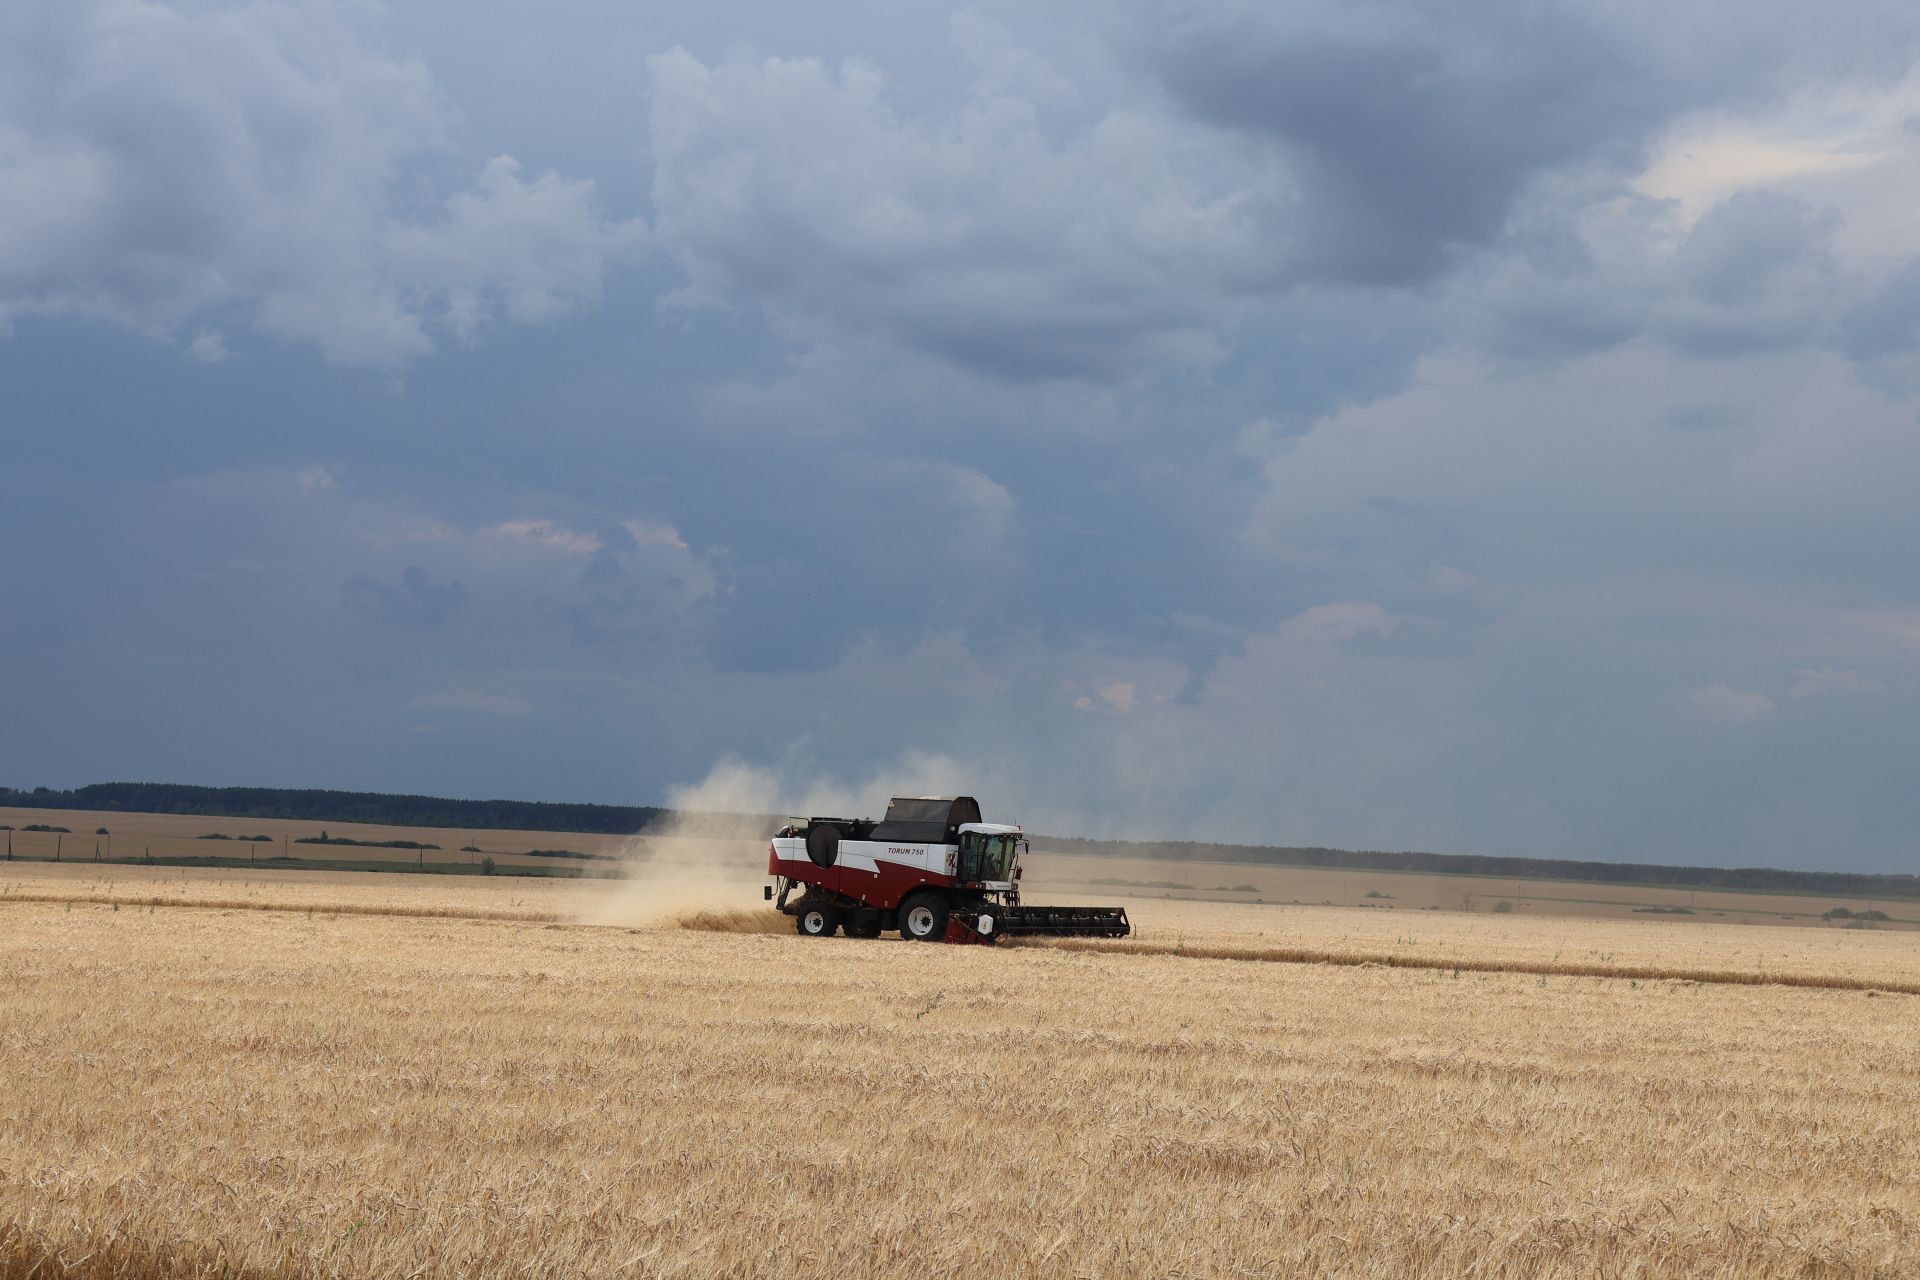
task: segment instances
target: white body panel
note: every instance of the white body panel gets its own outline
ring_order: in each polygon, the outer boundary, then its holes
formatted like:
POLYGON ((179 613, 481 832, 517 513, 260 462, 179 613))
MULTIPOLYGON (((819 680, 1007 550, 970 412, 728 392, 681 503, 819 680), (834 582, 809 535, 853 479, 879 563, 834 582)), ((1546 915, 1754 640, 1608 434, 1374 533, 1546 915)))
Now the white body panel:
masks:
MULTIPOLYGON (((838 846, 837 865, 878 874, 880 862, 951 877, 957 865, 958 849, 955 845, 935 844, 906 845, 842 839, 838 846)), ((777 861, 813 866, 807 853, 805 839, 798 837, 775 838, 771 843, 777 861)))

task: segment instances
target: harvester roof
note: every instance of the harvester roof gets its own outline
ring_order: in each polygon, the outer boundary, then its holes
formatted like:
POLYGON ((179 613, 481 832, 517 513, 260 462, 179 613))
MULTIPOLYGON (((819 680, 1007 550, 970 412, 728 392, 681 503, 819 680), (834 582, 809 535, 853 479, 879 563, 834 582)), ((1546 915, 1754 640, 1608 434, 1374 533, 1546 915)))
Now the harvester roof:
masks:
POLYGON ((919 844, 955 842, 961 825, 981 822, 981 811, 977 800, 968 796, 947 796, 943 797, 895 797, 891 800, 885 817, 874 829, 870 838, 876 841, 919 844))

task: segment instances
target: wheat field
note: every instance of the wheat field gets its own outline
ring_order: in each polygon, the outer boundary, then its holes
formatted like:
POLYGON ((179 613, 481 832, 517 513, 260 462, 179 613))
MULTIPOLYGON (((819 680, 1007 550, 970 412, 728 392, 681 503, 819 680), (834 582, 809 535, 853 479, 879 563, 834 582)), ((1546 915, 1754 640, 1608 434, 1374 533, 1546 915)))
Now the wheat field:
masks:
POLYGON ((1096 950, 798 939, 742 885, 607 901, 608 886, 425 877, 24 867, 0 873, 0 1276, 913 1275, 1182 1276, 1899 1276, 1920 1273, 1920 998, 1896 990, 1920 977, 1911 935, 1729 925, 1133 901, 1136 938, 1096 950), (1554 967, 1700 973, 1708 978, 1600 977, 1554 967), (1769 969, 1809 986, 1746 980, 1769 969))

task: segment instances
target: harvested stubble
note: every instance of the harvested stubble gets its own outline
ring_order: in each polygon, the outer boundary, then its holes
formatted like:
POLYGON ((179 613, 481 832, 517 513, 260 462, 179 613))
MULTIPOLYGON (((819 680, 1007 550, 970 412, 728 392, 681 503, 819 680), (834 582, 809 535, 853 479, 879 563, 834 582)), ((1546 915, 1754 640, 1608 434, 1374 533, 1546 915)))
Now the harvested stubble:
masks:
POLYGON ((1920 1082, 1920 1025, 1910 1002, 1827 991, 1095 954, 430 918, 0 902, 0 1274, 71 1275, 946 1275, 1896 1275, 1920 1271, 1920 1138, 1906 1116, 1920 1082))

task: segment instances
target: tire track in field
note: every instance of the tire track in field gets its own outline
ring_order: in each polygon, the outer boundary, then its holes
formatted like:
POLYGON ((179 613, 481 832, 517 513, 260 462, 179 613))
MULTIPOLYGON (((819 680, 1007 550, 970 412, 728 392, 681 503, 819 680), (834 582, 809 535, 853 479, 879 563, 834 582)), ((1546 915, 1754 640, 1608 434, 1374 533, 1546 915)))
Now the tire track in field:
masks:
POLYGON ((1554 961, 1449 959, 1392 953, 1339 952, 1302 948, 1084 940, 1082 939, 1021 940, 1017 945, 1080 953, 1165 956, 1270 963, 1411 969, 1417 970, 1690 982, 1715 985, 1782 986, 1909 995, 1920 995, 1920 982, 1869 979, 1835 975, 1752 972, 1649 965, 1587 964, 1554 961))

